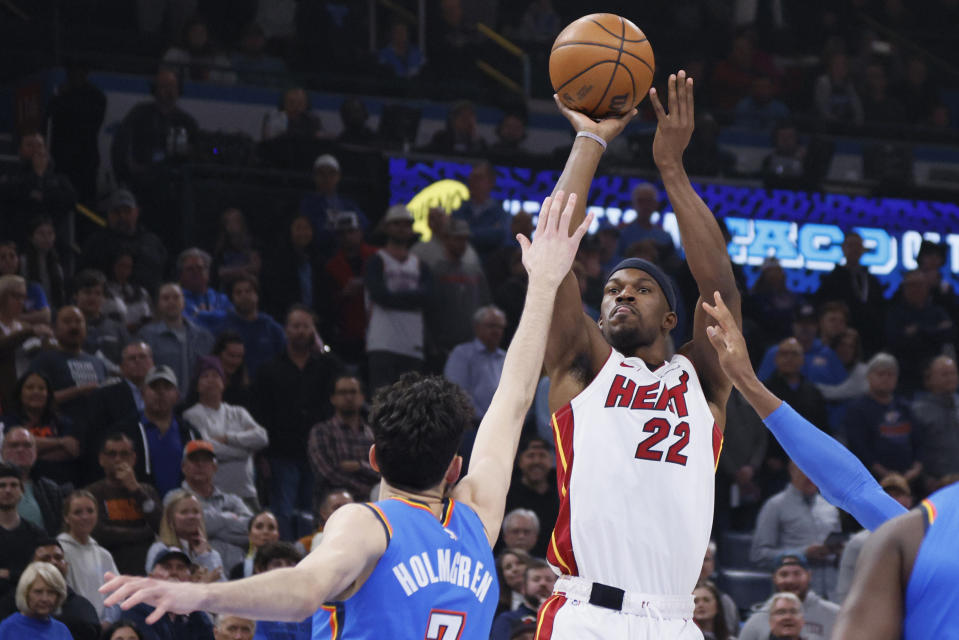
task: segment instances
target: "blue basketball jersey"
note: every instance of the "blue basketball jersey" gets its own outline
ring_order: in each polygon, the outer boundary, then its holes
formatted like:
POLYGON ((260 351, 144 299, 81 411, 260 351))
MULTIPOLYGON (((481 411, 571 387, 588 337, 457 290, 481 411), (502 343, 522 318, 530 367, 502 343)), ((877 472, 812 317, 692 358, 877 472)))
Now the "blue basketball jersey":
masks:
POLYGON ((919 549, 907 588, 904 627, 904 640, 959 639, 959 543, 959 482, 936 492, 919 505, 927 521, 927 531, 919 549))
POLYGON ((382 523, 388 539, 387 548, 369 577, 356 593, 344 601, 329 603, 316 612, 313 619, 313 640, 381 640, 385 638, 439 640, 488 640, 499 592, 493 557, 482 523, 474 511, 463 503, 447 500, 444 506, 442 521, 438 520, 426 504, 406 499, 393 498, 367 505, 382 523))

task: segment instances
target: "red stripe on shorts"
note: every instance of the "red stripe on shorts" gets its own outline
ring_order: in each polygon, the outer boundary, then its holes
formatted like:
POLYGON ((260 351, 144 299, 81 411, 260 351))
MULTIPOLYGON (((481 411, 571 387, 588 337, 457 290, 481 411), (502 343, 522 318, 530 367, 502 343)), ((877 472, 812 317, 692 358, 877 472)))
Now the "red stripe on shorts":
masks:
POLYGON ((538 614, 537 629, 533 640, 549 640, 551 637, 556 614, 566 601, 565 595, 559 594, 555 594, 545 601, 539 610, 538 614))
POLYGON ((547 551, 547 559, 552 565, 561 569, 563 573, 574 576, 578 575, 571 537, 570 520, 571 507, 569 489, 574 457, 573 444, 574 420, 571 406, 567 404, 552 415, 552 421, 557 459, 557 484, 559 492, 560 507, 558 516, 547 551))

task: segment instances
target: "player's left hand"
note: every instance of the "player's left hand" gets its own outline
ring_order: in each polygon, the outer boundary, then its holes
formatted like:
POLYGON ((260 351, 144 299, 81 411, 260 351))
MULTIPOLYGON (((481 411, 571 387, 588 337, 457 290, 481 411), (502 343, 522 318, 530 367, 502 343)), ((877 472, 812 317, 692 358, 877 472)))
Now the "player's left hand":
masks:
POLYGON ((571 220, 576 206, 577 197, 575 193, 570 193, 567 199, 563 191, 557 191, 554 195, 545 199, 541 209, 532 242, 523 234, 517 234, 516 238, 521 247, 523 264, 530 276, 530 281, 536 280, 547 286, 557 288, 569 272, 576 255, 580 242, 593 220, 592 213, 586 217, 570 236, 569 229, 571 220))
POLYGON ((601 136, 608 144, 618 136, 638 113, 636 108, 621 116, 612 116, 596 121, 583 113, 569 108, 559 99, 558 95, 554 94, 554 101, 560 111, 571 124, 576 132, 585 131, 601 136))
POLYGON ((676 74, 671 74, 667 81, 669 114, 665 109, 655 88, 651 88, 649 94, 658 122, 653 144, 653 154, 655 163, 660 169, 677 164, 681 165, 683 153, 690 141, 694 128, 695 121, 693 87, 693 79, 687 76, 683 69, 676 74))
POLYGON ((706 327, 706 332, 712 346, 716 349, 720 365, 727 376, 739 388, 756 378, 749 356, 744 337, 732 314, 724 302, 720 293, 717 290, 714 294, 715 305, 711 305, 704 300, 702 304, 704 311, 718 323, 706 327))
POLYGON ((187 614, 197 609, 204 585, 198 584, 159 580, 152 578, 118 575, 108 572, 104 576, 105 583, 98 589, 101 594, 112 594, 103 602, 107 608, 117 604, 125 611, 142 602, 156 608, 146 619, 147 624, 153 624, 162 618, 166 613, 187 614))

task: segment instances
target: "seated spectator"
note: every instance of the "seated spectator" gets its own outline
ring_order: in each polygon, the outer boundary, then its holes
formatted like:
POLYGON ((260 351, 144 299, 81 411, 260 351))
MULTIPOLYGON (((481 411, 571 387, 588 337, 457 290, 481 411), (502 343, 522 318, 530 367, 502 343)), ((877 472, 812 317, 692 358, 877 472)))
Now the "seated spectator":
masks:
POLYGON ((693 591, 694 605, 693 620, 698 628, 703 632, 704 640, 729 640, 731 636, 725 617, 725 610, 721 603, 721 597, 716 585, 707 580, 698 582, 693 591))
POLYGON ((214 272, 221 289, 227 289, 234 278, 244 275, 260 276, 261 264, 260 253, 254 246, 254 242, 242 211, 236 208, 226 208, 220 217, 219 229, 213 255, 214 272))
POLYGON ((473 315, 474 340, 456 346, 450 353, 445 365, 443 375, 466 391, 472 402, 476 419, 481 420, 488 408, 499 382, 505 357, 505 351, 500 347, 506 326, 506 315, 497 307, 491 305, 479 308, 473 315))
POLYGON ((137 477, 152 476, 152 482, 161 496, 179 486, 181 474, 181 461, 186 443, 200 438, 190 422, 173 414, 180 397, 175 374, 169 367, 161 365, 153 368, 147 375, 143 389, 144 408, 141 422, 138 426, 136 445, 138 459, 143 460, 144 467, 137 477))
POLYGON ((199 357, 209 354, 214 342, 213 337, 208 331, 184 316, 185 300, 180 285, 168 282, 160 287, 157 298, 156 320, 143 327, 137 336, 151 348, 155 365, 170 367, 179 380, 187 381, 195 379, 195 363, 199 357))
MULTIPOLYGON (((801 603, 803 621, 801 625, 803 640, 827 640, 832 637, 832 630, 839 611, 838 605, 825 599, 810 588, 812 575, 806 558, 802 553, 780 555, 775 564, 772 579, 773 587, 776 594, 787 592, 798 598, 801 603)), ((770 613, 774 596, 755 608, 738 635, 738 640, 765 640, 769 638, 771 617, 770 613)))
POLYGON ((39 640, 73 640, 73 636, 65 625, 52 617, 66 600, 67 588, 63 577, 54 565, 44 562, 32 563, 26 567, 16 587, 17 595, 16 599, 18 611, 0 623, 0 640, 20 640, 24 638, 39 640))
POLYGON ((526 508, 518 508, 508 512, 504 518, 502 525, 502 541, 505 548, 514 548, 531 553, 536 544, 540 531, 540 523, 536 512, 526 508))
POLYGON ((788 107, 781 101, 775 98, 773 82, 769 77, 760 76, 753 79, 749 96, 743 98, 736 106, 736 126, 770 130, 775 123, 786 119, 791 115, 788 107))
POLYGON ((47 216, 58 223, 62 234, 66 230, 68 214, 76 202, 77 195, 74 187, 66 176, 57 172, 52 161, 43 135, 37 131, 27 131, 21 136, 18 149, 19 165, 0 179, 0 204, 6 213, 0 225, 6 237, 18 240, 26 239, 32 230, 24 229, 23 222, 39 216, 47 216))
MULTIPOLYGON (((292 545, 286 542, 278 541, 265 544, 257 553, 254 560, 254 575, 278 569, 295 566, 304 557, 292 545)), ((275 638, 283 638, 287 640, 312 640, 312 616, 298 622, 256 621, 257 633, 253 640, 271 640, 275 638)))
POLYGON ((47 535, 44 530, 20 516, 18 508, 24 493, 21 471, 8 463, 0 463, 0 596, 12 591, 17 584, 21 574, 28 563, 36 542, 47 535))
POLYGON ((3 415, 0 419, 8 435, 14 427, 22 427, 31 433, 35 442, 36 462, 33 472, 39 477, 48 478, 60 484, 76 481, 76 461, 80 452, 80 432, 73 421, 57 412, 53 389, 47 379, 40 373, 28 373, 18 379, 9 413, 3 415))
POLYGON ((919 460, 921 434, 907 402, 895 393, 898 381, 899 368, 896 359, 887 353, 878 353, 866 364, 868 387, 867 393, 851 403, 844 417, 844 431, 849 448, 880 481, 891 473, 904 474, 908 482, 917 480, 922 470, 922 464, 919 460))
POLYGON ((185 25, 183 36, 180 43, 165 51, 161 61, 161 68, 170 69, 186 79, 196 82, 211 82, 219 84, 233 84, 236 80, 236 73, 232 71, 229 58, 217 51, 209 35, 206 24, 202 19, 194 18, 185 25))
MULTIPOLYGON (((815 309, 810 304, 802 304, 797 310, 793 325, 792 339, 800 343, 802 358, 801 373, 810 383, 837 384, 845 380, 847 376, 846 369, 833 350, 818 338, 818 319, 815 309)), ((764 355, 756 375, 762 380, 767 379, 776 369, 776 355, 779 348, 778 344, 769 348, 764 355)))
POLYGON ((342 130, 336 139, 337 143, 342 145, 375 146, 379 141, 379 137, 368 125, 369 114, 363 101, 358 98, 351 97, 346 99, 341 103, 339 111, 342 125, 342 130))
POLYGON ((425 150, 431 152, 445 154, 475 154, 484 152, 487 146, 486 141, 480 136, 477 126, 476 113, 473 104, 467 101, 461 101, 452 105, 448 114, 445 127, 434 134, 425 150))
POLYGON ((732 41, 728 56, 717 63, 712 75, 712 94, 715 99, 715 108, 726 111, 732 111, 741 99, 748 95, 754 78, 761 77, 778 78, 780 74, 767 54, 757 49, 754 44, 754 35, 746 30, 736 35, 732 41))
MULTIPOLYGON (((139 223, 140 211, 136 200, 130 191, 121 189, 114 192, 108 201, 106 217, 107 226, 90 234, 83 245, 80 266, 98 269, 103 272, 111 274, 122 288, 126 301, 128 292, 135 292, 137 287, 142 287, 153 293, 162 281, 167 259, 167 250, 160 238, 139 223), (133 259, 129 275, 113 267, 123 253, 129 253, 133 259)), ((164 137, 163 145, 167 144, 164 137)))
POLYGON ((503 207, 502 202, 491 196, 496 183, 496 175, 494 167, 488 162, 483 161, 474 165, 468 177, 469 199, 464 201, 459 208, 452 212, 452 218, 467 221, 471 233, 472 243, 480 257, 488 254, 509 243, 510 217, 503 207))
POLYGON ((219 360, 224 373, 225 385, 222 396, 222 400, 230 405, 248 408, 251 404, 250 396, 251 390, 251 380, 245 362, 245 345, 239 334, 231 331, 223 331, 217 337, 211 355, 219 360))
POLYGON ((367 262, 378 249, 364 242, 362 230, 354 213, 345 211, 337 217, 335 224, 337 239, 337 251, 324 267, 324 275, 331 293, 328 297, 329 311, 321 315, 332 317, 335 323, 333 335, 329 336, 338 354, 350 361, 358 362, 362 360, 367 322, 366 303, 363 276, 367 262))
POLYGON ((137 455, 131 439, 122 433, 115 432, 106 436, 99 450, 99 463, 104 472, 104 478, 88 486, 87 490, 94 496, 97 508, 97 515, 92 535, 113 557, 120 572, 126 575, 139 575, 143 570, 148 548, 155 540, 161 518, 161 501, 152 485, 138 482, 134 470, 137 464, 137 455))
POLYGON ((105 295, 106 277, 97 270, 87 269, 78 273, 74 280, 74 302, 84 315, 87 329, 87 336, 83 346, 84 351, 101 359, 110 375, 119 373, 119 365, 121 358, 121 350, 131 340, 125 325, 107 316, 103 311, 105 295))
POLYGON ((379 64, 386 68, 397 78, 412 78, 418 75, 424 63, 424 59, 422 53, 416 45, 410 42, 408 25, 400 20, 395 20, 390 28, 390 39, 387 45, 380 49, 378 57, 379 64))
POLYGON ((255 21, 250 23, 242 30, 238 44, 238 50, 230 57, 230 63, 237 76, 239 83, 260 86, 274 86, 283 83, 288 71, 286 63, 280 58, 268 54, 266 49, 267 41, 263 28, 255 21))
POLYGON ((157 539, 149 548, 146 558, 146 569, 151 570, 171 551, 177 551, 185 555, 189 564, 197 565, 193 581, 206 582, 215 582, 223 579, 223 566, 220 554, 212 548, 207 538, 202 505, 196 496, 186 489, 175 489, 164 500, 164 508, 157 539))
POLYGON ((101 360, 84 352, 82 347, 86 339, 86 324, 84 314, 75 306, 65 306, 58 310, 54 330, 57 346, 39 353, 30 364, 30 371, 43 374, 52 386, 57 406, 69 417, 79 419, 88 406, 88 398, 106 378, 106 370, 101 360))
MULTIPOLYGON (((142 603, 133 607, 123 615, 142 631, 146 640, 214 640, 212 621, 205 612, 196 611, 187 615, 177 614, 168 614, 163 616, 153 625, 146 624, 146 618, 153 613, 154 607, 142 603)), ((192 558, 178 547, 168 547, 157 553, 149 574, 152 578, 177 582, 195 582, 196 572, 191 573, 192 558)))
POLYGON ((183 293, 185 303, 183 313, 186 317, 212 331, 232 307, 227 295, 210 287, 210 272, 212 261, 211 256, 201 249, 195 247, 184 250, 177 258, 176 267, 178 282, 183 293))
POLYGON ((153 311, 150 296, 144 287, 131 283, 130 278, 134 269, 133 261, 135 256, 129 250, 122 248, 117 251, 113 261, 109 279, 105 286, 104 300, 102 310, 104 314, 126 327, 128 332, 135 333, 152 318, 153 311))
POLYGON ((373 433, 361 410, 365 400, 360 380, 352 375, 340 375, 335 379, 330 400, 334 410, 333 417, 314 426, 309 433, 308 453, 318 493, 333 487, 341 487, 363 500, 369 498, 371 489, 380 482, 379 474, 370 466, 369 451, 373 441, 373 433))
POLYGON ((813 424, 825 431, 829 431, 829 423, 825 400, 820 390, 802 374, 804 360, 802 347, 796 338, 788 338, 779 343, 775 353, 775 371, 765 379, 766 386, 775 394, 813 424))
POLYGON ((828 122, 846 123, 861 125, 864 119, 862 104, 854 84, 849 76, 848 59, 844 53, 836 51, 828 61, 826 72, 817 78, 814 89, 814 104, 818 116, 828 122))
MULTIPOLYGON (((75 640, 98 640, 102 626, 96 610, 91 601, 80 594, 71 586, 71 565, 67 560, 61 543, 56 538, 44 538, 36 541, 36 546, 32 556, 32 562, 50 563, 58 570, 67 583, 67 595, 60 609, 53 617, 65 625, 75 640)), ((1 617, 15 610, 16 604, 12 593, 3 603, 1 617)), ((111 609, 112 614, 119 612, 119 605, 111 609)))
POLYGON ((255 638, 254 634, 257 627, 257 623, 253 620, 236 616, 221 614, 216 617, 213 633, 215 640, 245 640, 249 638, 255 638))
MULTIPOLYGON (((723 453, 720 457, 716 471, 714 531, 732 530, 752 530, 762 497, 778 492, 786 483, 786 455, 775 439, 770 436, 762 420, 738 390, 733 388, 726 405, 727 423, 737 425, 736 429, 724 434, 723 453), (734 492, 738 494, 738 501, 733 501, 734 492)), ((711 578, 712 568, 709 573, 702 575, 701 579, 711 578)), ((727 608, 727 619, 731 612, 727 608)))
POLYGON ((261 131, 262 139, 267 140, 286 137, 308 139, 315 139, 322 136, 323 129, 321 120, 311 112, 309 101, 306 91, 299 87, 291 87, 284 91, 281 100, 279 109, 270 112, 264 116, 261 131))
MULTIPOLYGON (((717 590, 717 601, 722 609, 730 637, 739 630, 740 624, 739 610, 736 603, 730 595, 717 590)), ((706 582, 710 582, 715 586, 713 579, 717 575, 716 566, 717 546, 714 540, 709 540, 701 569, 700 575, 697 585, 706 582)))
POLYGON ((28 365, 28 354, 23 345, 33 338, 48 339, 53 335, 49 327, 44 324, 29 325, 19 320, 26 295, 25 279, 16 275, 0 275, 0 340, 0 405, 5 408, 13 406, 16 401, 15 389, 18 378, 18 371, 25 369, 28 365))
POLYGON ((245 363, 251 375, 256 376, 261 365, 271 361, 285 349, 285 336, 282 327, 270 316, 259 310, 259 294, 260 288, 258 279, 249 273, 235 276, 228 288, 232 309, 228 310, 222 320, 217 326, 217 333, 223 330, 233 331, 243 338, 245 363))
POLYGON ((925 393, 917 394, 911 408, 921 445, 919 457, 927 491, 933 491, 946 476, 959 472, 959 413, 955 410, 959 403, 959 375, 955 361, 947 356, 938 356, 929 363, 923 376, 925 393))
POLYGON ((243 561, 234 565, 229 573, 229 580, 241 579, 253 575, 253 564, 255 556, 264 545, 279 541, 279 530, 277 520, 270 511, 262 511, 250 517, 248 525, 248 549, 243 561))
POLYGON ((503 156, 514 156, 530 153, 523 145, 527 137, 527 119, 525 115, 517 112, 506 112, 496 127, 496 140, 490 147, 490 155, 503 156))
POLYGON ((34 281, 40 284, 44 290, 46 296, 53 308, 58 308, 67 303, 65 278, 56 244, 56 232, 52 219, 44 215, 31 219, 27 227, 27 242, 24 246, 24 253, 20 256, 21 274, 27 281, 34 281))
POLYGON ((123 619, 106 627, 102 636, 102 640, 146 640, 136 623, 129 620, 123 619))
POLYGON ((816 384, 826 401, 830 430, 837 434, 841 433, 845 413, 851 401, 860 397, 868 391, 867 372, 867 366, 862 360, 862 350, 860 337, 858 331, 852 328, 846 328, 830 343, 834 351, 846 370, 848 375, 844 381, 836 385, 816 384))
POLYGON ((861 262, 865 251, 861 235, 853 231, 846 231, 842 246, 845 264, 839 264, 830 272, 821 277, 818 296, 821 302, 842 301, 849 310, 849 324, 858 330, 861 335, 865 352, 871 354, 883 348, 883 319, 885 315, 885 300, 881 283, 861 262))
MULTIPOLYGON (((15 319, 26 325, 41 324, 49 325, 51 320, 51 313, 50 306, 42 286, 38 282, 25 282, 26 292, 22 310, 15 319)), ((0 241, 0 276, 10 275, 20 277, 20 259, 15 241, 0 241)))
POLYGON ((300 203, 299 212, 311 222, 313 231, 313 246, 323 257, 329 257, 333 252, 336 240, 335 225, 338 218, 345 212, 353 212, 359 222, 360 227, 365 230, 369 225, 368 220, 361 208, 352 198, 340 194, 338 188, 342 175, 339 162, 335 157, 329 154, 323 154, 316 158, 313 166, 314 192, 305 195, 300 203))
POLYGON ((863 84, 862 99, 863 114, 865 122, 873 124, 900 124, 905 122, 906 115, 903 105, 894 97, 889 95, 888 88, 888 78, 886 69, 882 62, 874 61, 868 64, 865 71, 865 79, 863 84))
POLYGON ((217 488, 229 494, 237 495, 253 508, 258 508, 254 476, 253 454, 268 445, 267 431, 257 423, 245 408, 223 402, 225 375, 220 360, 213 356, 204 356, 199 360, 197 386, 198 402, 183 413, 184 417, 194 426, 205 441, 211 444, 218 468, 215 475, 214 483, 217 488))
POLYGON ((46 531, 48 535, 53 536, 60 532, 62 520, 62 500, 63 490, 55 481, 40 475, 36 470, 37 450, 33 434, 23 427, 14 427, 6 431, 0 452, 6 464, 11 465, 19 471, 22 484, 22 498, 19 503, 17 509, 21 516, 38 527, 46 531))
POLYGON ((270 256, 264 263, 263 274, 263 293, 265 309, 275 318, 282 317, 292 305, 299 304, 311 309, 321 305, 325 297, 323 289, 323 268, 325 257, 313 245, 314 234, 312 224, 306 216, 298 215, 291 222, 285 237, 280 238, 270 256))
POLYGON ((515 610, 521 606, 524 598, 523 594, 524 590, 525 572, 531 561, 531 556, 526 552, 518 549, 504 548, 496 557, 496 564, 497 574, 500 590, 500 596, 497 608, 496 615, 506 612, 515 610))
MULTIPOLYGON (((506 500, 506 512, 512 512, 530 510, 537 515, 537 523, 547 523, 547 527, 538 528, 535 543, 529 551, 536 557, 545 557, 551 533, 549 523, 555 523, 559 514, 559 505, 553 461, 549 443, 537 436, 533 436, 526 439, 520 446, 516 462, 519 475, 514 477, 509 489, 506 500)), ((524 520, 519 518, 519 526, 523 526, 524 520)), ((508 545, 504 534, 504 544, 508 545)))
POLYGON ((828 599, 834 590, 837 576, 835 563, 842 545, 826 544, 830 534, 841 532, 838 509, 830 504, 820 495, 817 486, 791 461, 788 466, 791 483, 781 492, 769 498, 760 510, 750 552, 750 560, 761 568, 775 569, 783 554, 801 554, 811 562, 813 584, 817 592, 828 599))
POLYGON ((617 250, 617 255, 625 255, 626 251, 634 244, 643 240, 650 239, 654 241, 659 251, 658 263, 671 262, 675 252, 675 247, 672 237, 658 224, 652 223, 652 216, 660 209, 659 194, 657 190, 652 184, 643 182, 636 185, 633 189, 631 195, 631 202, 636 215, 634 220, 619 227, 619 234, 617 250))
POLYGON ((511 640, 513 627, 516 623, 528 617, 535 619, 540 606, 551 596, 556 579, 556 575, 545 561, 534 557, 527 565, 524 576, 523 601, 515 610, 504 612, 495 618, 491 629, 490 640, 511 640))
POLYGON ((917 390, 922 379, 923 365, 930 359, 942 353, 944 348, 955 340, 955 325, 945 310, 932 302, 929 282, 918 269, 904 274, 900 290, 900 304, 891 305, 886 315, 886 342, 889 352, 896 357, 900 367, 903 392, 910 393, 917 390))
MULTIPOLYGON (((118 575, 118 569, 111 554, 94 539, 90 537, 97 524, 97 501, 93 494, 85 490, 79 490, 73 492, 65 498, 63 507, 64 529, 57 537, 70 570, 69 574, 65 576, 70 587, 94 606, 98 620, 106 621, 108 612, 103 603, 105 596, 97 591, 104 581, 104 575, 107 571, 118 575)), ((119 607, 114 607, 110 614, 110 621, 118 619, 120 614, 119 607)))
POLYGON ((787 592, 775 594, 772 598, 769 615, 770 631, 770 637, 779 640, 803 640, 804 618, 802 604, 796 595, 787 592))
POLYGON ((805 163, 807 148, 800 142, 798 130, 795 124, 789 121, 785 121, 777 124, 772 131, 772 137, 773 151, 763 159, 761 173, 765 185, 772 187, 798 187, 806 184, 807 172, 805 163))
POLYGON ((221 558, 223 568, 232 567, 241 560, 248 541, 248 523, 253 514, 252 510, 235 494, 225 492, 214 483, 218 465, 213 443, 203 440, 195 440, 185 444, 182 465, 184 480, 181 487, 196 497, 202 505, 206 539, 221 558))
POLYGON ((325 525, 334 512, 345 504, 350 504, 355 502, 354 496, 347 490, 342 488, 331 488, 317 496, 315 518, 316 525, 315 530, 297 541, 296 546, 304 555, 310 553, 311 549, 319 546, 325 525))

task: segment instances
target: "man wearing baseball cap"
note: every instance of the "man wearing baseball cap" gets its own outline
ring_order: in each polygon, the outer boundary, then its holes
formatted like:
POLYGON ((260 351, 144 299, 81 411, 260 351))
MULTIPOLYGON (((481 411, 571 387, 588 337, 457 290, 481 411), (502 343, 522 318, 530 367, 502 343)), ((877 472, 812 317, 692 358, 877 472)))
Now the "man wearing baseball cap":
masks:
MULTIPOLYGON (((839 605, 822 598, 809 588, 811 573, 806 556, 800 552, 781 553, 776 559, 772 580, 774 593, 787 592, 792 593, 798 597, 802 603, 804 622, 802 636, 803 640, 827 640, 831 637, 833 628, 839 611, 839 605)), ((769 616, 772 601, 768 600, 756 609, 746 622, 739 636, 739 640, 767 640, 770 627, 769 616)))
POLYGON ((355 213, 361 227, 365 230, 368 226, 368 219, 354 200, 339 193, 338 188, 342 175, 340 164, 336 158, 329 154, 323 154, 316 158, 313 166, 314 192, 304 196, 300 204, 300 213, 310 219, 314 230, 314 247, 328 258, 334 250, 336 237, 334 230, 334 222, 341 212, 351 211, 355 213))

